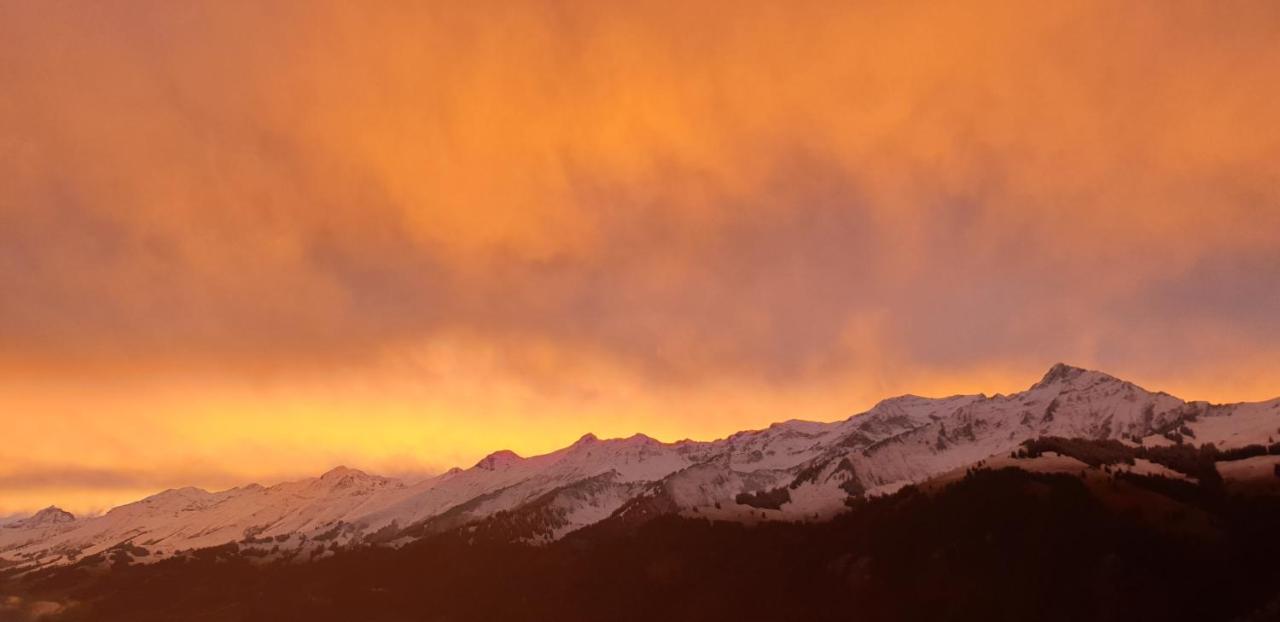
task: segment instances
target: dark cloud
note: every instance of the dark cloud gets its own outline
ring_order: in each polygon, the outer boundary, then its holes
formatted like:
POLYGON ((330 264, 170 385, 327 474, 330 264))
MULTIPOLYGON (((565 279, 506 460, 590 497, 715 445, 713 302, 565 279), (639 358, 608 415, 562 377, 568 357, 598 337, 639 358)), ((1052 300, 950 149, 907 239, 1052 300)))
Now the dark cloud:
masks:
MULTIPOLYGON (((53 411, 49 425, 97 411, 59 402, 58 392, 184 380, 179 404, 215 404, 217 382, 280 388, 315 408, 341 378, 409 375, 430 388, 405 400, 417 405, 460 384, 504 397, 493 408, 473 406, 475 395, 434 406, 439 420, 504 409, 543 423, 574 407, 614 418, 604 405, 627 399, 659 412, 726 399, 725 384, 761 403, 806 388, 848 400, 846 390, 988 390, 960 382, 960 370, 1031 379, 1059 359, 1194 387, 1223 386, 1223 376, 1247 378, 1251 392, 1278 381, 1280 309, 1276 231, 1280 231, 1279 10, 1273 1, 1219 6, 1079 3, 1045 6, 992 0, 976 7, 910 3, 559 3, 456 4, 385 8, 338 2, 263 5, 234 1, 215 3, 10 3, 0 6, 0 319, 0 376, 20 379, 0 388, 0 414, 53 411), (526 390, 561 400, 521 408, 526 390)), ((154 483, 127 470, 22 475, 30 482, 83 481, 87 487, 154 483)), ((142 405, 125 419, 185 420, 191 413, 142 405)), ((477 435, 496 434, 479 415, 477 435)))

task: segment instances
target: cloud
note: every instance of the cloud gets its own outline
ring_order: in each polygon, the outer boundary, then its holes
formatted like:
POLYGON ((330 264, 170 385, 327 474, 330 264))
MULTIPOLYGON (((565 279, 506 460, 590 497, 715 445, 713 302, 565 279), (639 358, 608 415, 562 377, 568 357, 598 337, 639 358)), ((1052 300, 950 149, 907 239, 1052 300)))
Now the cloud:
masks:
MULTIPOLYGON (((701 423, 714 417, 681 405, 728 400, 726 387, 763 406, 787 396, 826 394, 831 415, 892 390, 990 390, 978 378, 1033 379, 1052 361, 1067 360, 1207 397, 1259 397, 1276 384, 1277 327, 1275 231, 1280 230, 1280 94, 1276 4, 1124 6, 1089 2, 1050 7, 993 1, 964 6, 935 3, 651 3, 639 6, 552 2, 386 7, 323 2, 261 6, 254 3, 10 4, 0 11, 0 368, 23 383, 0 398, 0 409, 92 418, 91 398, 60 396, 79 387, 126 384, 139 393, 112 405, 125 421, 192 418, 181 405, 162 411, 144 397, 179 378, 188 392, 172 403, 222 403, 246 385, 310 404, 341 378, 417 377, 432 393, 469 401, 433 406, 492 423, 498 408, 569 425, 617 419, 605 405, 625 400, 701 423)), ((122 440, 119 461, 151 455, 122 440)), ((406 405, 425 399, 404 388, 406 405)))
POLYGON ((104 467, 97 468, 72 465, 44 467, 30 467, 7 470, 0 474, 0 491, 11 492, 24 492, 54 488, 122 489, 126 490, 149 489, 159 490, 187 486, 196 481, 232 483, 238 481, 237 477, 219 469, 185 470, 173 470, 161 473, 124 468, 104 467))

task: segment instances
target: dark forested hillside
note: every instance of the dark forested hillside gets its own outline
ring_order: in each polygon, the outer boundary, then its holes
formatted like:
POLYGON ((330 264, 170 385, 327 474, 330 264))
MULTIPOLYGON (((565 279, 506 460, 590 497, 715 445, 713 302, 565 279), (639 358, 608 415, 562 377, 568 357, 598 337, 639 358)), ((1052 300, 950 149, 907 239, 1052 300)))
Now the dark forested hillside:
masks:
POLYGON ((911 488, 889 497, 857 502, 850 512, 829 523, 746 526, 667 516, 628 530, 610 529, 607 521, 549 546, 536 547, 479 541, 465 530, 430 537, 401 549, 363 548, 306 564, 257 565, 231 547, 205 551, 196 558, 120 567, 105 573, 72 567, 9 582, 5 590, 36 598, 75 603, 60 620, 440 620, 1220 620, 1271 620, 1280 615, 1280 497, 1228 495, 1220 488, 1145 476, 1038 474, 1006 469, 976 471, 932 494, 911 488))

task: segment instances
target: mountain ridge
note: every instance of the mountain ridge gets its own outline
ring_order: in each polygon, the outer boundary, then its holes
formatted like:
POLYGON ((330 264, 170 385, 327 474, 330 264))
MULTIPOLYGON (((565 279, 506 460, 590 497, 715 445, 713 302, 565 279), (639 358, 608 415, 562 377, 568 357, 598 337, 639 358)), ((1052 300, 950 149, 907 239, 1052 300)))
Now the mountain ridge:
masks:
POLYGON ((148 562, 232 542, 267 559, 312 559, 346 546, 407 543, 425 534, 460 528, 485 529, 531 543, 546 543, 603 520, 634 521, 669 512, 742 522, 824 520, 844 511, 850 498, 880 495, 1011 452, 1037 437, 1056 437, 1114 441, 1138 447, 1196 442, 1229 448, 1269 442, 1280 428, 1280 400, 1225 405, 1183 401, 1100 372, 1058 363, 1025 391, 1004 395, 977 394, 930 398, 907 394, 882 400, 866 411, 829 423, 790 419, 711 441, 660 442, 643 434, 607 440, 588 433, 569 446, 546 454, 524 457, 508 450, 495 451, 473 465, 414 482, 378 476, 340 465, 317 477, 263 487, 255 484, 215 492, 189 487, 167 490, 88 519, 9 523, 0 532, 0 559, 27 568, 73 563, 87 556, 111 554, 137 562, 148 562))

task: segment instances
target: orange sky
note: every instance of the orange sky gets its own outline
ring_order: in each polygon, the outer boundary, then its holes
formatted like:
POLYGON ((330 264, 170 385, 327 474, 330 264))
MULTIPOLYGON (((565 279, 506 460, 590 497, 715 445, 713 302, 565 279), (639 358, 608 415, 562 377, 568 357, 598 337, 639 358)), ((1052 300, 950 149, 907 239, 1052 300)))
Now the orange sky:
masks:
POLYGON ((493 448, 535 453, 568 444, 582 434, 709 438, 791 417, 832 420, 854 413, 891 394, 1019 391, 1057 360, 1094 367, 1189 399, 1248 400, 1280 396, 1280 40, 1280 5, 1274 2, 1194 3, 648 2, 641 7, 595 2, 9 2, 0 0, 0 464, 0 515, 56 503, 78 512, 105 507, 172 485, 222 486, 314 474, 341 462, 379 472, 423 472, 470 464, 493 448))

